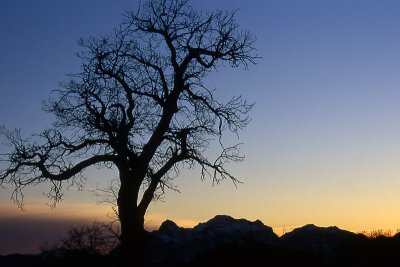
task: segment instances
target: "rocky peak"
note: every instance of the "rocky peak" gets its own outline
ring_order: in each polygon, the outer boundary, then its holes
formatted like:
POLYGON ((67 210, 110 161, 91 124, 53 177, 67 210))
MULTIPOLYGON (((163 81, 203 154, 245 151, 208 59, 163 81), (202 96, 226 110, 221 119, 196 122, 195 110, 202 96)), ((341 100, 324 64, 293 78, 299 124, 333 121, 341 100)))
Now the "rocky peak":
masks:
POLYGON ((230 232, 241 233, 259 231, 265 231, 274 234, 272 228, 265 225, 259 220, 252 222, 248 220, 244 219, 236 219, 226 215, 218 215, 204 223, 201 223, 194 227, 193 230, 198 232, 209 231, 226 231, 230 232))
POLYGON ((165 234, 171 234, 175 233, 181 229, 176 223, 171 220, 165 220, 160 226, 158 232, 165 234))
POLYGON ((282 239, 298 238, 300 237, 312 235, 313 236, 319 236, 324 235, 322 236, 332 235, 343 236, 347 235, 351 235, 354 234, 348 231, 342 230, 335 226, 324 227, 320 227, 313 224, 309 224, 295 229, 291 232, 287 233, 282 236, 282 239))
POLYGON ((333 251, 337 250, 343 244, 351 240, 357 240, 359 237, 355 234, 346 230, 342 230, 337 227, 333 226, 325 227, 319 227, 312 224, 309 224, 302 227, 294 229, 293 231, 285 234, 281 238, 281 244, 285 247, 298 249, 306 251, 316 252, 321 253, 321 252, 327 255, 333 251))

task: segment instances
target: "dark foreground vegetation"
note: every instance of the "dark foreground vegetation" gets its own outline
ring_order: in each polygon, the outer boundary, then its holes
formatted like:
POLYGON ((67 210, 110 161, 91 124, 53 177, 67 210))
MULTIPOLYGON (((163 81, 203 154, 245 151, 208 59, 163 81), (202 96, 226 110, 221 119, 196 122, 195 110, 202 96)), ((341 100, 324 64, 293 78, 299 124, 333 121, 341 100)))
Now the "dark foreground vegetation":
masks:
MULTIPOLYGON (((312 225, 307 225, 296 229, 279 237, 267 226, 260 221, 251 222, 243 219, 234 219, 228 216, 216 216, 216 217, 191 229, 180 228, 173 221, 167 221, 162 224, 159 230, 148 233, 148 246, 145 257, 146 266, 152 267, 171 266, 183 267, 218 266, 350 266, 400 266, 400 233, 390 236, 380 235, 378 231, 373 235, 357 234, 334 227, 319 227, 312 225)), ((119 250, 118 245, 107 254, 102 250, 97 250, 87 246, 81 241, 85 238, 79 239, 82 247, 71 245, 71 240, 61 242, 62 246, 45 249, 38 255, 19 255, 15 254, 0 257, 0 266, 4 267, 45 266, 83 266, 87 267, 116 266, 119 250)), ((98 242, 95 246, 101 246, 98 242)), ((101 242, 105 240, 100 238, 101 242)))

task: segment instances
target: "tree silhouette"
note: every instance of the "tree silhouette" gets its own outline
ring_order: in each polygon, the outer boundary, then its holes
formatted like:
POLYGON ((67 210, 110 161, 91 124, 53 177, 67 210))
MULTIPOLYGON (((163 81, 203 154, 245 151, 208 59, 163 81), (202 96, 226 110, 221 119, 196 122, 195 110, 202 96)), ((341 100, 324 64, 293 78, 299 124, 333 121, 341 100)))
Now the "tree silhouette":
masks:
POLYGON ((226 162, 237 162, 243 159, 238 150, 238 144, 228 146, 224 144, 223 137, 226 132, 236 133, 249 123, 248 113, 253 105, 240 96, 234 96, 228 100, 217 100, 213 91, 202 82, 209 72, 227 65, 233 67, 253 65, 257 58, 253 46, 255 40, 249 32, 241 29, 235 20, 235 12, 216 11, 212 12, 201 12, 193 9, 186 0, 151 0, 144 3, 137 12, 130 11, 125 13, 122 23, 110 34, 101 38, 90 38, 79 41, 83 51, 78 55, 82 61, 81 72, 73 75, 55 91, 55 96, 44 104, 45 111, 56 115, 52 127, 27 139, 22 137, 18 130, 10 131, 3 127, 2 132, 9 142, 11 151, 3 155, 3 160, 10 164, 0 172, 1 184, 9 183, 14 186, 13 197, 19 206, 23 203, 23 189, 27 186, 49 181, 52 187, 47 196, 56 203, 61 200, 64 182, 80 185, 84 176, 84 170, 91 166, 113 168, 119 175, 119 187, 117 199, 118 214, 121 225, 121 264, 142 266, 146 239, 144 224, 145 213, 152 200, 171 186, 171 182, 179 173, 179 169, 200 166, 202 180, 209 177, 214 181, 229 179, 236 183, 237 179, 225 169, 226 162), (219 146, 218 154, 212 159, 204 154, 211 143, 214 149, 219 146))
POLYGON ((67 229, 66 236, 57 241, 55 244, 46 243, 41 247, 42 253, 49 253, 61 249, 65 249, 71 251, 81 251, 86 253, 89 255, 106 255, 119 244, 119 229, 115 226, 113 222, 102 222, 94 221, 90 223, 82 223, 71 226, 67 229))

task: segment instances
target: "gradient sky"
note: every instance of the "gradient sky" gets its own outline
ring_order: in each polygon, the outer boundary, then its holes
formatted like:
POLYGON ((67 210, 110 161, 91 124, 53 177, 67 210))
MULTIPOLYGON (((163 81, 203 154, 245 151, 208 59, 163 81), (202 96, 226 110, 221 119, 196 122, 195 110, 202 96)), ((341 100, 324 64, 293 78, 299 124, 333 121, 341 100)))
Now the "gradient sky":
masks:
MULTIPOLYGON (((236 69, 223 69, 207 77, 207 83, 222 95, 241 94, 256 104, 251 114, 252 122, 240 135, 246 160, 230 169, 243 183, 236 188, 229 180, 213 187, 211 181, 201 181, 198 171, 184 171, 176 181, 181 193, 168 192, 162 200, 151 205, 146 219, 149 229, 155 228, 166 219, 172 219, 182 226, 191 226, 220 214, 252 220, 260 219, 279 233, 310 223, 320 226, 335 226, 356 232, 374 229, 400 229, 400 2, 387 0, 291 0, 193 0, 191 5, 201 9, 239 9, 236 20, 257 37, 256 47, 262 59, 248 70, 236 69)), ((76 0, 62 1, 0 0, 0 125, 19 128, 27 135, 41 130, 50 124, 51 117, 41 111, 41 101, 47 99, 51 90, 56 89, 58 82, 66 79, 65 74, 79 71, 80 62, 74 53, 80 51, 76 41, 81 37, 99 36, 112 30, 120 21, 123 10, 136 6, 137 1, 76 0)), ((97 199, 89 191, 116 174, 89 170, 86 188, 82 192, 73 188, 65 192, 65 200, 54 209, 48 207, 42 193, 46 191, 47 185, 27 189, 25 211, 21 212, 10 199, 11 189, 0 190, 0 254, 32 252, 45 241, 57 239, 71 223, 83 220, 104 219, 110 211, 108 206, 96 204, 97 199)))

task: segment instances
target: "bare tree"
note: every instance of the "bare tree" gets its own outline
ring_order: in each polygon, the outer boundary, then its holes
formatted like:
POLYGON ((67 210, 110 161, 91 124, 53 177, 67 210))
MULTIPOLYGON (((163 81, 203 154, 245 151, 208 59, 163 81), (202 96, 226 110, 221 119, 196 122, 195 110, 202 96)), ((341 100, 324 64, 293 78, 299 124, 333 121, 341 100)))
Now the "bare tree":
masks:
POLYGON ((45 243, 41 248, 42 252, 48 253, 54 251, 61 249, 66 249, 72 251, 83 251, 91 255, 106 255, 119 244, 119 228, 112 222, 102 222, 94 221, 90 223, 82 223, 71 226, 66 233, 66 237, 60 239, 53 244, 45 243))
POLYGON ((71 227, 67 232, 67 237, 61 240, 61 247, 72 250, 86 250, 89 254, 98 255, 104 255, 111 251, 118 243, 119 239, 114 228, 109 224, 96 221, 90 224, 85 224, 85 223, 71 227))
POLYGON ((240 162, 243 158, 239 153, 239 144, 226 145, 223 138, 226 132, 237 133, 249 123, 248 113, 253 105, 238 95, 224 101, 216 99, 214 92, 202 82, 209 72, 224 66, 246 67, 257 59, 253 46, 255 40, 249 32, 241 29, 235 20, 235 12, 202 12, 194 10, 186 0, 149 0, 142 5, 139 11, 125 13, 123 21, 114 32, 101 38, 89 38, 80 40, 82 51, 79 55, 83 63, 81 72, 70 76, 68 81, 55 91, 56 96, 45 104, 45 110, 55 115, 56 119, 52 127, 28 139, 23 138, 18 131, 1 130, 11 146, 10 152, 2 156, 9 164, 0 174, 0 182, 14 185, 13 199, 21 206, 23 199, 23 189, 27 186, 49 181, 52 187, 47 196, 55 202, 61 200, 63 185, 67 183, 80 185, 84 176, 84 170, 91 166, 95 166, 115 169, 119 176, 119 188, 117 198, 118 214, 121 225, 121 264, 142 266, 143 254, 146 244, 146 233, 144 229, 144 215, 151 201, 172 186, 171 182, 179 173, 179 169, 199 166, 202 180, 209 177, 216 182, 228 178, 236 184, 238 180, 225 168, 227 162, 240 162), (215 149, 219 145, 220 150, 214 158, 207 157, 205 153, 211 143, 215 149))

